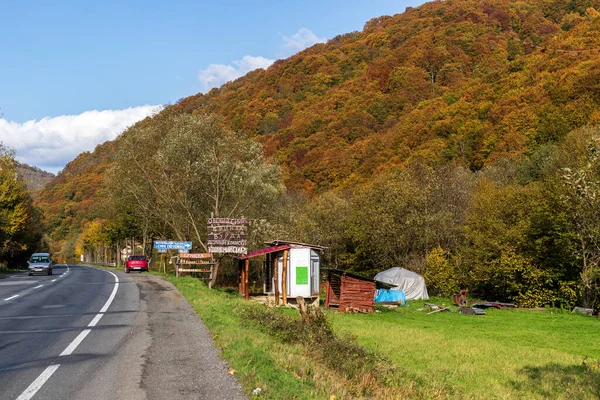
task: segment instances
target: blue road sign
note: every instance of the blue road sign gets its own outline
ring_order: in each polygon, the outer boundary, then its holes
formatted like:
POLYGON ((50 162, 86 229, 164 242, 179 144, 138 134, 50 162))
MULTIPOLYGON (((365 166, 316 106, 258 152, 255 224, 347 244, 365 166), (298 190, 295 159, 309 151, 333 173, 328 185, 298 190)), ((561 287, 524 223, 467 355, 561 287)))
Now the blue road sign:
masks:
POLYGON ((192 242, 190 241, 173 241, 157 240, 155 241, 154 242, 154 248, 159 249, 168 249, 187 250, 191 250, 192 248, 192 242))

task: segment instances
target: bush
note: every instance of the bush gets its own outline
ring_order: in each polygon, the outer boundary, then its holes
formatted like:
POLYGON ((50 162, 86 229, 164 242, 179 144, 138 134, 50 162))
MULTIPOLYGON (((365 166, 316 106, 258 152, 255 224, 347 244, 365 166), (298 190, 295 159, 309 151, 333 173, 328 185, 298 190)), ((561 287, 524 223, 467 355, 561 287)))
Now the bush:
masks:
POLYGON ((456 269, 449 261, 448 252, 438 246, 429 253, 425 261, 426 267, 424 275, 428 290, 431 294, 443 297, 447 297, 457 292, 460 288, 456 277, 457 273, 456 269))

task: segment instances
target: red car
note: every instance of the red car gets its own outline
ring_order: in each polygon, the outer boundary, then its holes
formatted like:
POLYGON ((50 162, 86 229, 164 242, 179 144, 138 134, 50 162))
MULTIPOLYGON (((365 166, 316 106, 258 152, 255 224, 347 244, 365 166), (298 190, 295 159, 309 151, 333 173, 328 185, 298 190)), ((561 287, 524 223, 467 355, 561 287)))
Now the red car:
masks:
POLYGON ((132 255, 128 257, 128 258, 125 264, 125 272, 128 273, 132 270, 148 271, 148 261, 144 255, 132 255))

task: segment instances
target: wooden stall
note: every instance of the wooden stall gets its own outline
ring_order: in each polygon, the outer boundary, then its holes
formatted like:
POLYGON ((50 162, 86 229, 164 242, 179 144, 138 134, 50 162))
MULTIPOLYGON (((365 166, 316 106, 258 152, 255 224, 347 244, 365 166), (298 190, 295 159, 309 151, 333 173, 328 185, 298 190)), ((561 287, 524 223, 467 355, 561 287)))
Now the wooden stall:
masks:
POLYGON ((238 258, 239 278, 239 293, 247 299, 249 298, 249 291, 250 259, 261 256, 265 257, 262 274, 264 279, 263 294, 274 296, 275 304, 278 305, 281 299, 282 304, 288 304, 288 298, 293 299, 300 297, 307 299, 318 300, 320 288, 320 254, 324 248, 320 246, 286 241, 278 241, 266 242, 269 247, 245 255, 238 258))
POLYGON ((327 273, 327 282, 325 308, 336 307, 342 312, 354 311, 363 312, 374 312, 374 300, 376 289, 391 289, 394 285, 378 281, 345 271, 337 269, 326 269, 327 273))

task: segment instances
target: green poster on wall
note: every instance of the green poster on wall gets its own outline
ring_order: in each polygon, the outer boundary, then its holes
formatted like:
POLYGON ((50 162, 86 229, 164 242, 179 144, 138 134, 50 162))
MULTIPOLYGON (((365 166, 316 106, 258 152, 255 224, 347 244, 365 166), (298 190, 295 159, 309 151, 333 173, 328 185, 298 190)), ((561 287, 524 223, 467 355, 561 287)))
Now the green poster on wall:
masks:
POLYGON ((308 267, 299 266, 297 267, 296 268, 296 285, 306 285, 309 283, 308 272, 308 267))

